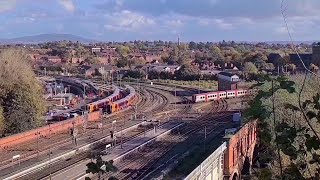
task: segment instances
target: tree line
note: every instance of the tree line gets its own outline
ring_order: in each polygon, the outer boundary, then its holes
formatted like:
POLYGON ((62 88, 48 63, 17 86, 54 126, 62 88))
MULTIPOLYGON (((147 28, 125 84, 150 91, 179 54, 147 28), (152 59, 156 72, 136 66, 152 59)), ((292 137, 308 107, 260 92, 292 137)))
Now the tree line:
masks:
POLYGON ((45 107, 42 97, 43 92, 43 88, 36 78, 26 55, 22 50, 7 49, 0 52, 0 125, 0 136, 4 136, 35 128, 41 126, 43 122, 42 117, 45 111, 44 107, 45 107))

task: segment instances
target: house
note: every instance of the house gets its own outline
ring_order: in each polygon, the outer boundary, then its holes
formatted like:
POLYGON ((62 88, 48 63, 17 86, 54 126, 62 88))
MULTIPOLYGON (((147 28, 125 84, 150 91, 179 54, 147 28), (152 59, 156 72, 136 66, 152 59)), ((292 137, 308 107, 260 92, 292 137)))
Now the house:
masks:
POLYGON ((101 48, 99 47, 92 47, 91 50, 92 53, 97 53, 101 52, 101 48))
POLYGON ((35 62, 36 61, 46 60, 48 57, 48 55, 34 55, 35 62))
POLYGON ((100 63, 107 65, 105 64, 111 64, 119 59, 119 57, 118 53, 114 50, 115 51, 111 50, 105 50, 101 53, 100 54, 99 59, 100 63))
POLYGON ((158 60, 154 60, 149 63, 151 64, 159 64, 159 61, 158 60))
POLYGON ((144 57, 142 53, 130 53, 129 56, 129 58, 137 58, 138 59, 143 58, 144 60, 144 57))
POLYGON ((160 61, 161 59, 161 55, 155 54, 145 54, 145 59, 147 62, 151 62, 157 60, 155 61, 160 61))
POLYGON ((216 75, 220 73, 222 71, 218 70, 201 70, 201 74, 204 75, 216 75))
POLYGON ((83 65, 79 67, 79 72, 85 75, 86 76, 90 76, 95 75, 93 74, 97 71, 96 70, 103 75, 110 74, 115 72, 118 71, 118 68, 114 66, 110 65, 83 65))
POLYGON ((70 61, 71 63, 75 64, 79 64, 85 60, 84 58, 80 58, 72 57, 70 61))
POLYGON ((176 71, 178 71, 181 67, 182 66, 174 65, 152 65, 148 67, 148 71, 164 72, 168 72, 173 73, 176 71))
POLYGON ((61 63, 62 61, 60 57, 56 56, 49 56, 45 57, 45 60, 53 63, 61 63))
POLYGON ((41 55, 37 52, 29 51, 31 52, 27 52, 27 56, 31 58, 30 59, 33 61, 36 61, 36 56, 37 56, 41 55))

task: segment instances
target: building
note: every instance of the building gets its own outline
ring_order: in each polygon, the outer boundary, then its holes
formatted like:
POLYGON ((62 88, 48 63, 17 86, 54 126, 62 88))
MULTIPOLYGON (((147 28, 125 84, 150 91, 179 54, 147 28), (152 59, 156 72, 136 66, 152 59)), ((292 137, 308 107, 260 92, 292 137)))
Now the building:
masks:
POLYGON ((320 67, 320 43, 318 43, 312 47, 312 63, 317 66, 320 67))
POLYGON ((145 54, 145 58, 146 62, 150 62, 149 63, 153 61, 160 61, 161 59, 161 55, 157 54, 145 54))
POLYGON ((235 180, 239 179, 239 175, 246 175, 250 174, 251 168, 253 164, 256 159, 257 151, 257 121, 251 121, 244 125, 239 129, 226 129, 225 137, 224 137, 227 143, 227 149, 224 155, 224 179, 235 180))
POLYGON ((182 67, 178 65, 152 65, 148 67, 148 71, 164 72, 168 72, 173 73, 176 71, 177 71, 182 67))
POLYGON ((101 48, 99 47, 95 47, 91 48, 91 50, 92 53, 97 53, 101 52, 101 48))
POLYGON ((45 60, 53 63, 61 63, 62 61, 62 59, 60 57, 56 56, 47 56, 45 60))
POLYGON ((290 61, 298 67, 303 68, 303 64, 301 62, 300 57, 306 66, 306 67, 310 67, 309 66, 313 60, 313 54, 299 54, 299 56, 296 54, 289 54, 290 61))
POLYGON ((117 71, 118 70, 117 67, 110 65, 89 65, 91 66, 85 65, 81 65, 83 66, 79 67, 79 71, 86 76, 91 76, 95 74, 97 70, 100 74, 105 75, 110 74, 117 71))
POLYGON ((280 62, 280 60, 285 56, 283 54, 277 53, 270 53, 268 56, 268 61, 269 63, 278 64, 276 63, 280 62))
POLYGON ((218 90, 221 91, 230 90, 234 90, 238 88, 238 83, 240 80, 240 79, 237 75, 226 72, 220 72, 218 75, 218 90))

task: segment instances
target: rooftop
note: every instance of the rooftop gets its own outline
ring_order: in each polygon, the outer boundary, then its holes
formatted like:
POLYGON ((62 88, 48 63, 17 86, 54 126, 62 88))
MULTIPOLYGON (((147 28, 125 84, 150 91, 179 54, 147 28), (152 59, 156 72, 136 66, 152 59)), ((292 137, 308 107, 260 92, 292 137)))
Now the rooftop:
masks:
POLYGON ((220 72, 219 75, 221 75, 229 77, 235 76, 236 75, 228 72, 220 72))

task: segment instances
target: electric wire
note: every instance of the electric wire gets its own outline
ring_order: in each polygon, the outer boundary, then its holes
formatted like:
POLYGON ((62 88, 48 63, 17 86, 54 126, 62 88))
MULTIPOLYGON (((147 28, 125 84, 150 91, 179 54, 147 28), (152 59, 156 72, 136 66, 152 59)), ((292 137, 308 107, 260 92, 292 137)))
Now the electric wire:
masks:
POLYGON ((281 12, 285 25, 289 38, 290 38, 291 46, 292 49, 298 57, 305 70, 305 75, 302 86, 298 95, 299 105, 299 107, 303 115, 306 122, 312 131, 319 141, 320 141, 320 137, 318 135, 316 131, 312 125, 303 108, 302 103, 302 93, 304 90, 308 72, 318 78, 320 78, 317 74, 308 69, 303 61, 294 44, 293 38, 289 28, 286 14, 287 8, 287 7, 283 6, 288 4, 285 4, 286 0, 281 0, 281 12))
POLYGON ((286 10, 287 12, 287 6, 284 6, 286 1, 287 0, 282 0, 281 3, 281 12, 284 22, 286 30, 290 39, 291 47, 294 52, 298 57, 305 70, 318 78, 320 78, 320 76, 313 72, 309 69, 307 68, 300 55, 296 48, 295 44, 294 46, 294 41, 291 33, 289 27, 287 19, 286 10))

